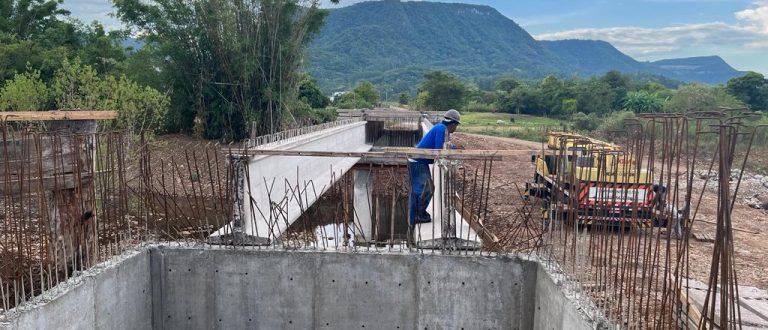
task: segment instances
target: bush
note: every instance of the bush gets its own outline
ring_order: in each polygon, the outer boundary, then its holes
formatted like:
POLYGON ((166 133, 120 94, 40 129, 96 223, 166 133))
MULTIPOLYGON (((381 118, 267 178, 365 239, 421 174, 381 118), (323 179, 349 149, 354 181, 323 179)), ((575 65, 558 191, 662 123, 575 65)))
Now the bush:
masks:
POLYGON ((363 97, 354 92, 346 92, 335 100, 334 104, 337 108, 344 109, 355 109, 370 108, 374 106, 374 104, 366 101, 363 97))
POLYGON ((62 68, 55 73, 51 88, 54 101, 57 106, 62 109, 109 110, 118 111, 119 117, 108 125, 112 128, 131 129, 137 131, 147 130, 156 131, 163 130, 170 103, 168 96, 150 87, 143 87, 123 76, 119 78, 112 76, 101 77, 89 66, 81 64, 78 59, 73 62, 64 61, 62 68))
POLYGON ((317 119, 318 123, 322 123, 335 121, 337 119, 338 115, 337 109, 332 107, 326 107, 328 108, 320 109, 314 109, 313 111, 315 114, 315 118, 317 119))
POLYGON ((284 123, 286 127, 298 127, 312 125, 334 121, 338 117, 337 109, 333 107, 328 107, 320 109, 312 109, 311 106, 302 100, 298 100, 293 105, 291 113, 294 117, 292 121, 284 123))
POLYGON ((601 123, 598 127, 596 131, 597 135, 608 138, 616 136, 618 132, 626 132, 629 128, 626 124, 627 120, 635 119, 637 118, 633 112, 627 111, 618 111, 620 112, 615 112, 606 117, 601 120, 601 123))
POLYGON ((28 71, 22 74, 17 74, 5 84, 0 92, 0 111, 36 111, 45 109, 48 103, 49 93, 48 89, 44 82, 40 79, 40 71, 28 71))
POLYGON ((581 131, 592 131, 596 129, 600 125, 600 121, 594 113, 589 115, 579 112, 574 114, 571 118, 573 122, 573 126, 574 130, 581 131))

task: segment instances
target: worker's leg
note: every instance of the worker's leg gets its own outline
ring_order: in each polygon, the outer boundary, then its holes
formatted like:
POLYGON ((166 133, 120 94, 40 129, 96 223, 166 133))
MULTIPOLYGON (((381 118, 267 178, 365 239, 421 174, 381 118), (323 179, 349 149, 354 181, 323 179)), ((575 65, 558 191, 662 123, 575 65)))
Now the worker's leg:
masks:
POLYGON ((676 212, 676 208, 675 211, 671 216, 673 220, 672 228, 675 234, 677 239, 681 239, 683 235, 681 227, 681 218, 682 218, 680 214, 676 212))
POLYGON ((426 210, 432 197, 431 176, 429 172, 429 166, 425 164, 408 162, 409 175, 411 182, 411 191, 409 199, 409 220, 411 225, 418 223, 430 221, 429 216, 426 210))
POLYGON ((420 197, 421 216, 422 222, 427 222, 431 221, 431 215, 427 212, 427 208, 432 199, 434 191, 434 182, 433 184, 431 173, 428 165, 423 165, 423 169, 421 169, 421 174, 423 177, 424 184, 424 188, 420 197))
POLYGON ((420 180, 418 169, 418 167, 420 164, 412 162, 408 162, 408 168, 411 190, 410 188, 409 201, 409 224, 413 226, 416 222, 417 215, 420 215, 420 209, 418 205, 419 203, 421 194, 422 194, 424 185, 420 180))

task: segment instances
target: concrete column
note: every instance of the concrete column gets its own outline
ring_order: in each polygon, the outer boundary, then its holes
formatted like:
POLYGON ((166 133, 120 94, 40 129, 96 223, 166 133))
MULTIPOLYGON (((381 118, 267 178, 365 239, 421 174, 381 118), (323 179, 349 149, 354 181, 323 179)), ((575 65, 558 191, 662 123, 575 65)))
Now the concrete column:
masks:
POLYGON ((354 194, 353 201, 355 217, 354 216, 355 227, 359 227, 361 231, 355 231, 357 241, 362 242, 371 241, 373 232, 372 209, 372 188, 373 190, 372 173, 368 170, 354 170, 354 194))
POLYGON ((449 172, 451 169, 451 164, 439 164, 436 162, 431 168, 434 185, 432 204, 428 207, 428 212, 433 212, 432 217, 435 225, 441 225, 442 238, 452 238, 456 237, 456 216, 451 204, 449 193, 445 184, 446 179, 450 179, 449 172))

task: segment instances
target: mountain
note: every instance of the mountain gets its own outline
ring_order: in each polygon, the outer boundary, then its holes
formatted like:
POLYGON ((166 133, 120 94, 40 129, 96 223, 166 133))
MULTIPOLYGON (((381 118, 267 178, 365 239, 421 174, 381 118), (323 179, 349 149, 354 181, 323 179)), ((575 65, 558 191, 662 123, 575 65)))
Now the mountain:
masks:
POLYGON ((422 80, 424 73, 434 70, 450 71, 464 79, 486 87, 497 77, 513 75, 517 77, 538 79, 550 74, 566 77, 575 76, 588 77, 615 70, 657 80, 713 83, 725 83, 729 78, 742 75, 718 57, 711 57, 643 62, 638 62, 604 41, 586 40, 537 41, 516 23, 489 6, 419 1, 384 0, 358 3, 347 7, 331 10, 323 27, 309 47, 307 69, 318 82, 321 88, 329 92, 349 89, 362 80, 369 80, 376 84, 384 97, 390 99, 400 92, 413 92, 422 80))
POLYGON ((324 26, 309 48, 309 70, 324 88, 333 90, 346 88, 361 79, 371 80, 378 85, 384 83, 392 85, 395 90, 409 90, 421 80, 424 73, 433 70, 449 70, 463 77, 495 75, 509 73, 526 76, 537 76, 560 70, 565 64, 518 25, 491 7, 465 4, 425 2, 403 2, 389 0, 373 2, 364 2, 331 11, 324 26))
POLYGON ((664 74, 663 70, 659 70, 645 63, 639 62, 627 55, 621 52, 608 42, 596 40, 560 40, 556 41, 539 41, 543 46, 551 52, 560 58, 561 61, 570 64, 574 73, 580 76, 585 76, 600 75, 612 70, 616 70, 626 73, 649 73, 664 74))
POLYGON ((735 69, 718 56, 706 56, 702 57, 694 57, 686 58, 661 60, 648 63, 652 66, 670 73, 672 77, 685 81, 695 81, 713 84, 725 83, 732 78, 744 75, 746 72, 739 71, 735 69))

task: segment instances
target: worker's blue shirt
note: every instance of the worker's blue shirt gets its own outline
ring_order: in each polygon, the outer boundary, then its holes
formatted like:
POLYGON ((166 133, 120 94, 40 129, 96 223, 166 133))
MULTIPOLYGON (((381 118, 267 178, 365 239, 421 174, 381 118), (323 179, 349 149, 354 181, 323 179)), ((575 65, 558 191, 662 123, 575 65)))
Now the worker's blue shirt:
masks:
MULTIPOLYGON (((417 145, 416 148, 427 149, 443 149, 444 144, 445 142, 447 127, 444 123, 441 122, 433 126, 417 145)), ((424 164, 431 164, 435 161, 432 159, 414 159, 418 162, 424 164)))

